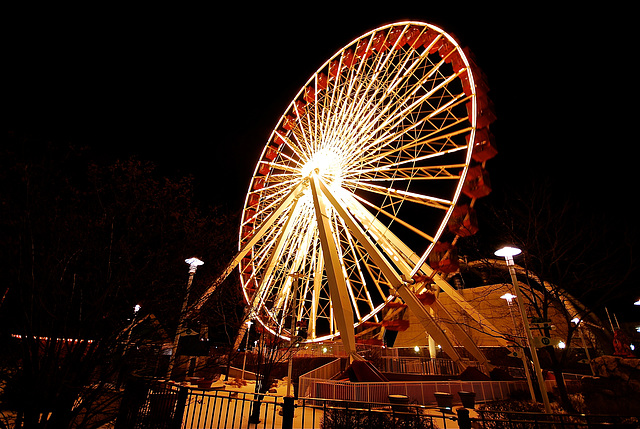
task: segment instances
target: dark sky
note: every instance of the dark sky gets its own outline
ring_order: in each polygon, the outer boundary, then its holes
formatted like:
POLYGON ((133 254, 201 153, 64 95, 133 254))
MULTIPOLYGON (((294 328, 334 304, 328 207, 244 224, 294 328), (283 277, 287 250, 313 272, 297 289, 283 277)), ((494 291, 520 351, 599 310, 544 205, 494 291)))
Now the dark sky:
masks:
POLYGON ((328 57, 361 34, 389 22, 409 19, 435 23, 471 49, 488 78, 498 119, 492 126, 500 153, 489 165, 495 189, 506 183, 525 186, 532 177, 546 176, 555 180, 559 192, 575 194, 596 210, 607 211, 612 222, 637 222, 638 215, 629 211, 639 184, 634 149, 639 140, 631 125, 638 122, 638 90, 634 71, 638 37, 630 23, 633 12, 613 2, 596 3, 607 7, 583 8, 564 6, 488 6, 482 1, 470 7, 462 2, 446 2, 452 6, 440 6, 434 2, 423 1, 399 7, 387 2, 349 6, 349 2, 307 2, 300 2, 284 7, 249 6, 247 2, 205 8, 159 7, 58 9, 18 11, 5 17, 8 50, 3 54, 8 128, 91 145, 107 157, 125 157, 132 154, 156 161, 165 172, 193 173, 200 184, 200 191, 210 201, 240 208, 260 151, 280 115, 304 82, 328 57))

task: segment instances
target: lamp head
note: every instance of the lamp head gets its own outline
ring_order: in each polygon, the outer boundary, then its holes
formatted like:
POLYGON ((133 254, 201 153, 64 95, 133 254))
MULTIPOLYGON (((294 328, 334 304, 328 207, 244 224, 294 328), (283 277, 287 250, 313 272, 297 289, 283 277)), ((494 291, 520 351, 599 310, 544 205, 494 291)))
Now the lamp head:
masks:
POLYGON ((515 256, 521 253, 521 249, 514 247, 506 246, 499 249, 493 253, 497 256, 506 258, 515 256))
POLYGON ((510 293, 507 293, 503 295, 499 298, 507 300, 508 303, 511 303, 512 299, 515 298, 516 298, 516 296, 510 293))
POLYGON ((195 273, 197 269, 197 267, 204 264, 205 263, 197 258, 193 257, 192 258, 186 259, 185 262, 190 265, 189 268, 189 272, 191 273, 195 273))

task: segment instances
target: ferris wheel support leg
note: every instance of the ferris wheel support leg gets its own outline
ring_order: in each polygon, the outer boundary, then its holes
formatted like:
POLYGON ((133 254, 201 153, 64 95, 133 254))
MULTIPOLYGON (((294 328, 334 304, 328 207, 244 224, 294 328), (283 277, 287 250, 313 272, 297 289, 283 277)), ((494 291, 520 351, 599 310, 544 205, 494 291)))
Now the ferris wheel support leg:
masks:
MULTIPOLYGON (((276 243, 267 263, 263 278, 253 298, 249 304, 251 309, 258 309, 262 305, 265 298, 265 289, 270 280, 276 265, 281 255, 282 250, 285 244, 286 240, 290 236, 291 232, 292 221, 295 217, 296 208, 298 207, 297 200, 293 200, 292 207, 289 211, 289 215, 286 221, 283 229, 276 243)), ((294 273, 299 265, 299 261, 298 260, 295 266, 296 266, 294 273)))
MULTIPOLYGON (((431 277, 438 287, 444 292, 476 322, 485 328, 487 333, 495 333, 500 331, 494 325, 477 310, 456 290, 441 276, 439 275, 425 262, 421 265, 417 265, 420 259, 419 256, 393 234, 377 219, 355 198, 349 194, 346 201, 349 207, 355 210, 368 227, 376 231, 378 236, 383 237, 390 244, 386 247, 394 247, 403 255, 407 258, 409 263, 423 271, 427 276, 431 277)), ((507 347, 509 343, 500 336, 494 336, 494 338, 502 347, 507 347)))
POLYGON ((491 371, 496 367, 490 363, 482 351, 478 347, 471 337, 463 330, 450 312, 443 306, 439 300, 435 300, 432 306, 439 317, 441 321, 446 321, 444 323, 451 331, 455 337, 464 347, 468 351, 475 357, 479 364, 483 366, 488 375, 491 371))
POLYGON ((247 243, 245 243, 236 255, 223 271, 195 303, 191 307, 187 313, 188 317, 192 315, 200 309, 217 288, 238 265, 242 259, 278 218, 289 205, 298 198, 300 193, 307 185, 307 181, 302 181, 291 191, 281 203, 262 224, 261 226, 247 243))
POLYGON ((444 332, 438 325, 425 307, 418 299, 413 291, 408 288, 403 280, 389 263, 380 253, 378 249, 370 239, 361 229, 349 212, 325 185, 322 181, 312 178, 313 186, 318 186, 338 213, 346 223, 354 237, 362 244, 381 271, 413 313, 418 319, 425 329, 438 343, 452 360, 464 370, 465 366, 450 340, 444 332))
POLYGON ((349 295, 337 251, 331 231, 330 219, 325 206, 316 176, 311 174, 311 187, 322 251, 324 256, 325 268, 330 295, 334 310, 334 319, 340 333, 343 345, 351 360, 362 360, 363 358, 358 355, 356 349, 353 312, 349 295))
POLYGON ((403 282, 395 287, 398 294, 406 304, 424 328, 427 333, 439 344, 452 361, 458 365, 461 371, 466 369, 466 364, 463 363, 460 356, 447 336, 416 296, 413 291, 408 288, 403 282))

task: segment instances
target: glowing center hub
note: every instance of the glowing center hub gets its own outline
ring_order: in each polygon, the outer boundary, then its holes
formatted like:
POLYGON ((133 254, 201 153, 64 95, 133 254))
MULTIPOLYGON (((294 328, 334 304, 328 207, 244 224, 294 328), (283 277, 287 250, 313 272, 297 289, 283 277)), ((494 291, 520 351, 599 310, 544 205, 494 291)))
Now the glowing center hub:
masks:
POLYGON ((329 184, 333 187, 339 187, 341 183, 341 167, 340 156, 334 151, 330 149, 323 149, 316 152, 312 157, 303 167, 301 171, 302 177, 308 177, 312 171, 317 170, 318 174, 329 184))

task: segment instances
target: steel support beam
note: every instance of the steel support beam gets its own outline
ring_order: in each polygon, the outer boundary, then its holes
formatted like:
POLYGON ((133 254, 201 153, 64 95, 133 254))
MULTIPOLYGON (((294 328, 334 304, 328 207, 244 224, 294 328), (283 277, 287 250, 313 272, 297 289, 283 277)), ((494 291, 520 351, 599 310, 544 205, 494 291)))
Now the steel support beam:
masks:
POLYGON ((324 256, 325 268, 331 298, 334 308, 333 317, 340 333, 343 345, 352 360, 363 360, 357 355, 354 329, 354 321, 350 298, 336 246, 332 232, 330 218, 319 186, 321 182, 314 172, 310 177, 310 185, 312 193, 322 251, 324 256))
POLYGON ((316 179, 315 183, 326 197, 330 203, 347 225, 351 233, 361 245, 363 245, 372 259, 380 270, 420 322, 427 332, 438 342, 449 357, 463 369, 467 366, 462 362, 460 357, 448 337, 429 313, 428 309, 421 303, 412 290, 406 286, 405 282, 382 254, 366 233, 361 228, 341 202, 336 198, 321 180, 316 179))

